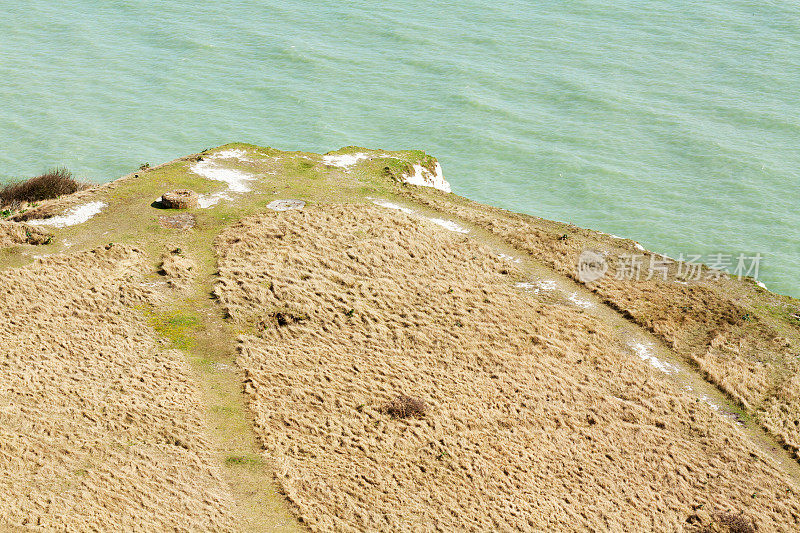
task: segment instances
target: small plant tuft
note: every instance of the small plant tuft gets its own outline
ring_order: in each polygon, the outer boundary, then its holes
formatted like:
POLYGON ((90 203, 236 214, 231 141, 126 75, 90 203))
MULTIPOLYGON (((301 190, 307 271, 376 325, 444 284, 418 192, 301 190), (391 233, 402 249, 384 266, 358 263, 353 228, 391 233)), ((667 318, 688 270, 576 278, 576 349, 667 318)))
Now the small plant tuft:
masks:
MULTIPOLYGON (((278 309, 269 314, 270 322, 280 327, 289 325, 305 321, 309 319, 309 317, 306 313, 298 312, 289 309, 284 308, 278 309)), ((265 330, 268 326, 268 322, 263 321, 260 325, 260 329, 265 330)))
POLYGON ((420 398, 401 394, 396 398, 388 403, 383 407, 383 411, 393 417, 402 419, 409 418, 421 418, 425 416, 427 409, 427 405, 425 401, 420 398))
POLYGON ((721 512, 714 515, 713 523, 701 530, 702 533, 714 533, 718 532, 731 533, 756 533, 757 529, 756 525, 750 518, 746 517, 743 513, 735 514, 731 512, 721 512))
POLYGON ((22 203, 33 203, 55 198, 60 196, 74 193, 87 187, 86 185, 74 179, 69 171, 64 168, 56 168, 36 177, 23 181, 9 184, 0 189, 0 206, 17 206, 22 203))
POLYGON ((232 455, 225 458, 225 464, 229 466, 248 465, 257 465, 260 463, 260 459, 257 457, 246 455, 232 455))

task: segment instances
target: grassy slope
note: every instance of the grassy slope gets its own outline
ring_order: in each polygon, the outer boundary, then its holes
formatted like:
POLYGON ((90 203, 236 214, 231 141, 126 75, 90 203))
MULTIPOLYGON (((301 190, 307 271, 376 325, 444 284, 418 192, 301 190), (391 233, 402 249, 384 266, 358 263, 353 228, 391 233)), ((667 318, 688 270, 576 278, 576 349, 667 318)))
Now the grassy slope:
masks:
MULTIPOLYGON (((233 365, 234 330, 222 318, 209 295, 216 270, 212 241, 225 227, 262 210, 273 198, 298 198, 312 203, 363 202, 369 196, 395 197, 402 196, 481 225, 559 271, 569 274, 576 250, 588 246, 612 249, 617 253, 632 250, 633 242, 620 241, 569 225, 509 213, 435 191, 399 185, 395 180, 412 163, 428 159, 422 151, 390 152, 394 159, 377 157, 385 151, 348 147, 332 153, 340 154, 361 152, 376 156, 349 171, 324 165, 320 154, 285 152, 235 142, 216 149, 243 149, 258 163, 232 162, 229 166, 257 175, 252 192, 235 196, 235 201, 224 200, 212 208, 193 210, 198 225, 191 232, 161 228, 157 217, 175 212, 154 209, 150 204, 165 191, 187 187, 202 194, 224 189, 226 184, 203 179, 188 170, 200 154, 195 154, 143 171, 137 171, 117 181, 44 204, 33 211, 56 212, 90 201, 103 200, 109 206, 85 224, 56 230, 53 244, 38 246, 21 245, 0 249, 0 268, 19 267, 33 260, 32 256, 88 249, 111 242, 136 244, 151 257, 154 281, 158 281, 159 258, 165 251, 178 247, 199 266, 189 287, 183 294, 170 294, 164 305, 143 309, 153 327, 171 343, 187 352, 207 393, 207 418, 220 448, 218 456, 243 507, 242 515, 255 523, 265 507, 283 517, 280 526, 295 527, 273 485, 254 495, 252 488, 263 485, 264 472, 252 438, 250 422, 240 395, 241 376, 219 371, 220 365, 233 365), (509 224, 502 228, 489 222, 495 217, 509 224), (532 244, 522 232, 536 233, 537 242, 532 244), (563 234, 571 235, 567 245, 556 239, 563 234)), ((763 360, 752 362, 752 349, 736 356, 765 374, 762 388, 751 398, 735 384, 720 382, 720 386, 749 409, 771 432, 796 451, 800 440, 790 421, 796 406, 789 388, 798 372, 796 357, 800 352, 800 327, 790 315, 800 307, 799 301, 764 291, 749 283, 727 282, 723 285, 704 287, 723 301, 735 303, 736 312, 756 319, 735 320, 735 330, 726 331, 726 336, 747 342, 753 321, 760 325, 755 343, 763 360), (771 346, 776 337, 789 345, 771 346), (789 415, 781 415, 784 404, 789 406, 789 415)), ((597 289, 608 302, 648 329, 667 335, 646 320, 654 308, 623 301, 624 290, 617 286, 597 289)), ((703 331, 692 336, 666 340, 702 368, 711 339, 703 331)), ((716 379, 711 363, 706 371, 709 379, 716 379)))
MULTIPOLYGON (((183 291, 165 291, 162 305, 140 306, 140 312, 168 344, 186 353, 204 390, 206 401, 206 419, 218 449, 218 458, 240 507, 244 530, 264 530, 265 524, 274 531, 290 531, 302 529, 288 510, 287 502, 279 492, 253 438, 251 414, 245 409, 241 394, 242 378, 235 364, 235 343, 237 331, 226 321, 210 296, 216 265, 212 242, 222 229, 251 214, 262 211, 269 202, 278 198, 298 198, 310 203, 363 201, 367 195, 387 194, 388 180, 363 175, 354 180, 339 168, 322 165, 322 155, 299 152, 285 152, 235 142, 212 150, 243 149, 257 162, 226 161, 226 166, 254 174, 259 178, 252 182, 252 192, 236 195, 234 201, 224 200, 212 208, 191 210, 198 223, 193 230, 185 231, 163 228, 157 217, 173 215, 178 211, 157 209, 151 205, 163 192, 179 188, 190 188, 201 194, 224 190, 228 185, 198 177, 188 169, 202 154, 195 154, 146 170, 137 171, 113 182, 52 201, 43 202, 27 211, 27 215, 63 213, 68 208, 91 201, 102 201, 108 204, 102 212, 83 224, 59 229, 48 229, 56 235, 51 244, 38 246, 22 245, 0 248, 0 269, 20 267, 33 261, 35 256, 74 252, 111 243, 134 244, 146 252, 152 263, 151 282, 163 284, 163 276, 158 274, 162 254, 176 248, 196 263, 191 282, 183 291)), ((419 151, 391 152, 394 156, 415 161, 425 154, 419 151)), ((375 152, 349 146, 333 153, 375 152)), ((405 165, 397 160, 386 160, 387 164, 399 170, 405 165)))
POLYGON ((685 285, 674 283, 676 266, 671 267, 668 282, 615 280, 614 263, 623 254, 642 254, 646 266, 652 253, 636 249, 636 243, 567 224, 510 212, 437 191, 419 188, 396 187, 398 194, 481 227, 519 249, 531 254, 536 260, 578 282, 576 264, 579 254, 585 249, 605 251, 610 268, 604 279, 586 285, 611 307, 635 323, 652 332, 742 407, 745 414, 755 419, 796 457, 800 457, 800 430, 797 422, 800 418, 800 321, 795 317, 800 309, 800 300, 769 292, 748 279, 705 279, 685 285))

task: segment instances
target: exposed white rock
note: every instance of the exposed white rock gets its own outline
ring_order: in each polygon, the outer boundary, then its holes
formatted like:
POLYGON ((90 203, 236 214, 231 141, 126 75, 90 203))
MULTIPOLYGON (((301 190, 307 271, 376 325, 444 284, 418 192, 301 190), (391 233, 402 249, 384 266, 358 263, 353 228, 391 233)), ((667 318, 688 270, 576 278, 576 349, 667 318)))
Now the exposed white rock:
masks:
POLYGON ((450 220, 439 218, 426 216, 418 213, 411 209, 396 203, 384 199, 368 198, 375 204, 390 209, 398 210, 408 214, 414 214, 431 222, 454 232, 466 234, 470 232, 470 230, 450 220))
POLYGON ((660 360, 653 352, 652 345, 639 342, 630 344, 634 351, 642 360, 647 362, 652 366, 663 373, 672 374, 680 372, 680 369, 676 366, 670 363, 660 360))
POLYGON ((411 209, 396 203, 392 202, 388 200, 382 199, 369 198, 373 203, 379 206, 387 208, 401 211, 407 214, 412 214, 415 212, 411 209))
POLYGON ((96 201, 71 208, 65 214, 45 219, 26 221, 27 224, 35 226, 51 226, 61 228, 71 226, 85 222, 94 216, 100 213, 107 204, 101 201, 96 201))
POLYGON ((444 219, 432 217, 424 217, 426 219, 451 231, 464 234, 469 233, 470 230, 452 221, 444 219))
POLYGON ((569 294, 567 298, 571 302, 575 305, 584 309, 592 308, 595 305, 590 301, 580 297, 577 292, 569 294))
POLYGON ((403 179, 407 183, 415 185, 432 187, 443 191, 449 193, 451 192, 451 186, 444 177, 441 166, 437 161, 434 173, 421 165, 417 164, 413 165, 414 174, 410 175, 404 175, 403 179))
POLYGON ((214 159, 237 159, 241 161, 248 162, 252 162, 253 160, 245 156, 248 154, 245 150, 241 149, 225 149, 227 150, 222 150, 211 155, 207 158, 214 159))
POLYGON ((368 159, 368 155, 364 153, 357 153, 355 154, 327 155, 322 157, 322 162, 327 165, 345 168, 352 166, 362 160, 368 159))
POLYGON ((501 259, 509 261, 516 263, 520 263, 522 259, 503 253, 501 253, 497 256, 501 259))
MULTIPOLYGON (((219 155, 216 154, 195 163, 190 166, 190 170, 199 176, 216 181, 227 183, 228 189, 224 191, 200 196, 198 200, 200 208, 206 208, 215 205, 222 199, 232 199, 230 193, 243 193, 251 191, 251 186, 247 183, 257 178, 253 175, 240 170, 226 167, 217 161, 219 155)), ((237 149, 223 152, 239 152, 237 149)), ((224 157, 230 159, 238 156, 224 157)))

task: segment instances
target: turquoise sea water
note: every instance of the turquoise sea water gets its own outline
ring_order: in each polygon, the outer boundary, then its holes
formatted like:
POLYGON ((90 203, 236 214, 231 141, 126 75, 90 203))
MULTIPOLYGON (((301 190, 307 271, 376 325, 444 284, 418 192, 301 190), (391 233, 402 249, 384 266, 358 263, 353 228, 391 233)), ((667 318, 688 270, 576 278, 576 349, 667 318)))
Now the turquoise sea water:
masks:
POLYGON ((4 15, 0 20, 0 182, 37 173, 58 164, 94 181, 112 180, 146 161, 154 164, 225 142, 244 141, 289 150, 326 151, 348 145, 388 148, 422 148, 439 158, 455 192, 475 200, 633 238, 650 249, 676 256, 681 253, 763 253, 760 277, 772 290, 800 296, 800 238, 800 3, 787 1, 746 2, 738 0, 681 1, 483 2, 301 2, 73 1, 0 2, 4 15))

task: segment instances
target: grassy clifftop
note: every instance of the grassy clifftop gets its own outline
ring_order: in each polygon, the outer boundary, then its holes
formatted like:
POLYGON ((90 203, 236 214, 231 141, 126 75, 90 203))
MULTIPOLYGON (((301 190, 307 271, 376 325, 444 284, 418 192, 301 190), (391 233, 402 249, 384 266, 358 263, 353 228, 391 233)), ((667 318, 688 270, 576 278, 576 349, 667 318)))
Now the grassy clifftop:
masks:
POLYGON ((116 181, 13 210, 0 225, 0 304, 5 355, 0 416, 4 433, 0 474, 10 486, 0 517, 2 525, 51 529, 304 530, 523 529, 546 530, 720 530, 758 525, 759 530, 793 531, 800 527, 799 429, 800 401, 800 302, 764 291, 750 280, 678 277, 671 263, 666 281, 617 279, 613 265, 605 276, 583 284, 575 266, 581 252, 592 249, 612 265, 624 254, 651 256, 632 241, 471 202, 449 192, 436 159, 420 151, 389 151, 350 147, 322 155, 233 143, 134 172, 116 181), (161 194, 187 188, 199 195, 198 208, 163 210, 161 194), (406 396, 417 402, 416 416, 406 418, 390 407, 406 396))

